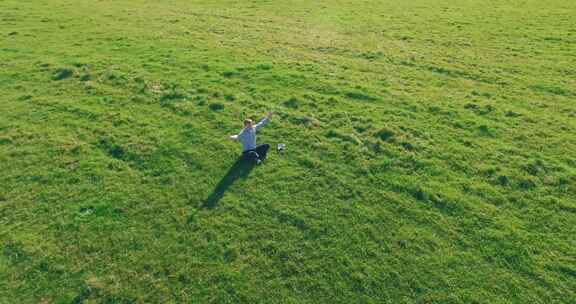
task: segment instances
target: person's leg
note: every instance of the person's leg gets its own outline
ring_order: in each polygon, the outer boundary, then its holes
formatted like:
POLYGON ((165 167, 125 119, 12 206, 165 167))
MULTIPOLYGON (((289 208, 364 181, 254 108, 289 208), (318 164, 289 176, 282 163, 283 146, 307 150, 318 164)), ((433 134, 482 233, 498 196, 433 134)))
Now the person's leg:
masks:
POLYGON ((250 150, 246 151, 243 152, 243 156, 244 160, 251 161, 259 161, 259 155, 256 151, 255 148, 254 150, 250 150))
POLYGON ((270 145, 268 144, 260 144, 262 145, 258 145, 255 149, 259 157, 259 159, 264 160, 266 157, 268 149, 269 151, 270 145))

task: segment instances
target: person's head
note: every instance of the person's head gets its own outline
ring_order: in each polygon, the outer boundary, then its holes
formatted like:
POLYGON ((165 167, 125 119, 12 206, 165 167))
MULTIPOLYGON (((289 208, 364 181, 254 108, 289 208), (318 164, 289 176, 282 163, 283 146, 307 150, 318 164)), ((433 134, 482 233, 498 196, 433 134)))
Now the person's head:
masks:
POLYGON ((244 126, 245 128, 249 128, 252 127, 253 123, 252 119, 248 118, 244 120, 244 126))

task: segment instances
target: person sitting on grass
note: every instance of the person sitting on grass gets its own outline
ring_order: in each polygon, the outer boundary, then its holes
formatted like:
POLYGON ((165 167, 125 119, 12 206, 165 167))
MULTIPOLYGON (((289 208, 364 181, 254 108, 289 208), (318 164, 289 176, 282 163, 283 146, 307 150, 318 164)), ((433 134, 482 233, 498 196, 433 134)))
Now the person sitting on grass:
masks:
POLYGON ((258 130, 268 123, 271 118, 273 113, 269 112, 265 118, 261 120, 258 124, 254 125, 252 119, 244 119, 244 127, 239 134, 230 136, 230 139, 239 141, 242 143, 243 149, 242 157, 247 160, 252 161, 259 165, 266 157, 267 152, 271 146, 267 144, 256 145, 256 134, 258 130))

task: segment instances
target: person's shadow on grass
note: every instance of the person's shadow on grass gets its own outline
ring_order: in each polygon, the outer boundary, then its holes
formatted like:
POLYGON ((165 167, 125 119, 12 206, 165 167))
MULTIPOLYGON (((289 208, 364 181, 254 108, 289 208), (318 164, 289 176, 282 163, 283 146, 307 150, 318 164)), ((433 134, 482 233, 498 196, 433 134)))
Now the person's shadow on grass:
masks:
POLYGON ((209 209, 215 208, 224 195, 228 188, 237 180, 241 178, 246 178, 253 169, 255 165, 254 163, 246 160, 241 157, 239 157, 223 178, 219 182, 214 189, 208 198, 203 202, 202 207, 209 209))

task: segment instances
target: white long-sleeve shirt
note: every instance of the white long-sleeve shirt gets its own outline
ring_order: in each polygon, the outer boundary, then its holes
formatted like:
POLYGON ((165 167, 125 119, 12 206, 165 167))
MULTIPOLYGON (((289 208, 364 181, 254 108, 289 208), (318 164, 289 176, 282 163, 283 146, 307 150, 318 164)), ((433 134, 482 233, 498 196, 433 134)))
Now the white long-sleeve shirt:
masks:
POLYGON ((242 129, 236 137, 236 139, 242 143, 243 149, 244 152, 250 150, 256 149, 256 135, 257 131, 267 124, 270 118, 266 117, 254 126, 247 128, 242 129))

